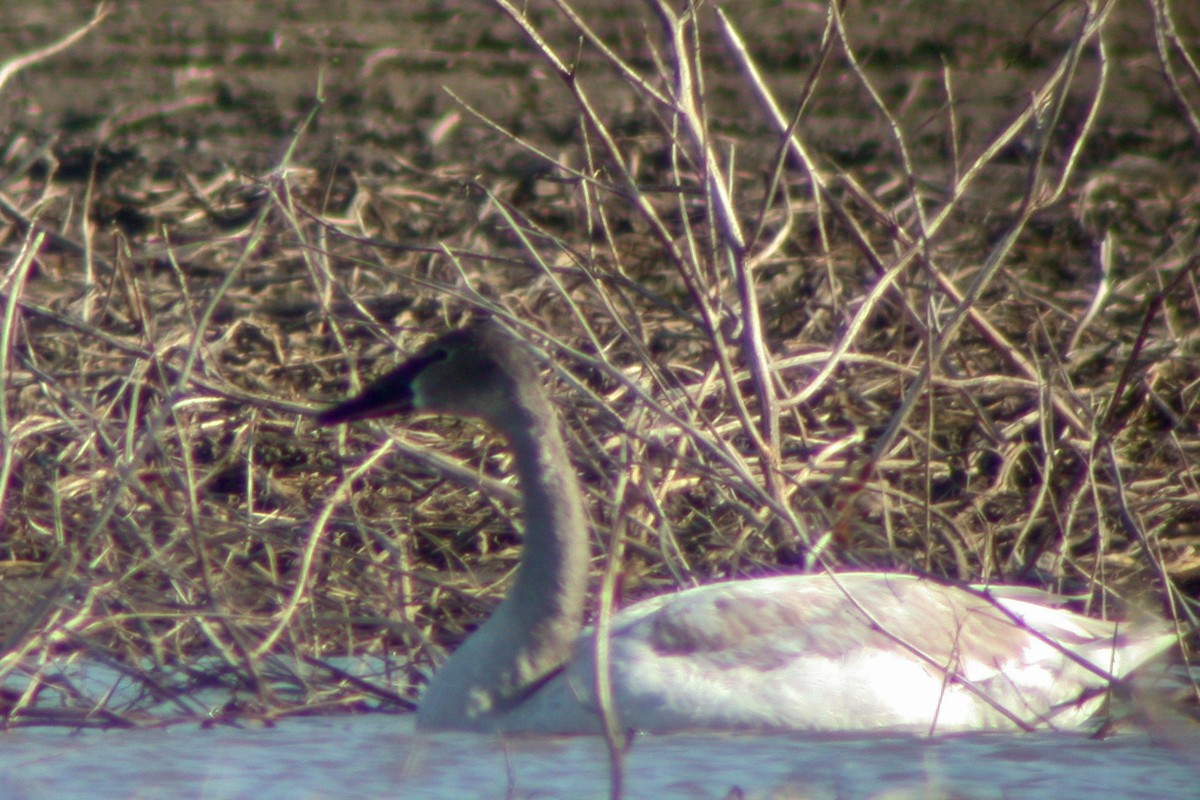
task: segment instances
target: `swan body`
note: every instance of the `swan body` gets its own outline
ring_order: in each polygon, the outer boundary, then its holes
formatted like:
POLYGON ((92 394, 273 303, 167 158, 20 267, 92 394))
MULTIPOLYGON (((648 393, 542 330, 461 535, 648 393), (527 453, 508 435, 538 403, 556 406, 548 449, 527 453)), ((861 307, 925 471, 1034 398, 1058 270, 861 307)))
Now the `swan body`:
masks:
MULTIPOLYGON (((1176 638, 1163 622, 1121 625, 1072 613, 1054 595, 1022 587, 961 588, 914 576, 881 572, 779 576, 714 584, 642 601, 615 614, 609 633, 608 667, 617 719, 622 729, 655 732, 702 730, 910 731, 928 733, 990 730, 1081 729, 1096 716, 1112 683, 1171 646, 1176 638)), ((525 546, 513 586, 491 617, 461 646, 429 683, 418 710, 419 728, 561 734, 600 732, 594 634, 582 627, 589 555, 582 497, 552 410, 530 355, 500 327, 486 322, 442 336, 357 396, 320 414, 326 424, 418 411, 482 418, 507 436, 525 499, 525 546)))
MULTIPOLYGON (((1117 634, 1115 625, 992 591, 979 594, 913 576, 872 573, 772 577, 710 585, 641 602, 617 614, 610 630, 610 667, 614 701, 621 727, 654 733, 696 729, 726 730, 903 731, 919 733, 1030 729, 1076 730, 1086 727, 1103 704, 1109 678, 1125 674, 1175 641, 1165 629, 1131 635, 1117 634), (1096 673, 1072 660, 1068 653, 1096 666, 1096 673)), ((593 637, 589 628, 578 638, 568 663, 518 707, 496 719, 438 720, 432 726, 548 733, 599 732, 593 637)))

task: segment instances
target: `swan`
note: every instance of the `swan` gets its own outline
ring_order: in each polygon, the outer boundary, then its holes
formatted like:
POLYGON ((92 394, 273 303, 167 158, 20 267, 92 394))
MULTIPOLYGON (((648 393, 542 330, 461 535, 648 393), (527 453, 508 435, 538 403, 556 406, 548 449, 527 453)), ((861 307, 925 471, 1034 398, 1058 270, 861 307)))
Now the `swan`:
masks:
MULTIPOLYGON (((1171 646, 1176 637, 1164 622, 1118 624, 1071 613, 1054 595, 1023 587, 964 588, 905 574, 854 572, 776 576, 717 583, 641 601, 614 614, 609 633, 609 666, 614 710, 621 729, 648 732, 703 730, 909 731, 922 733, 1084 728, 1098 712, 1112 683, 1171 646)), ((419 411, 481 419, 501 433, 511 448, 524 500, 524 548, 512 585, 495 611, 431 678, 418 707, 417 724, 420 729, 581 735, 600 731, 592 631, 582 628, 589 559, 587 526, 581 490, 531 352, 493 320, 443 334, 356 396, 322 411, 317 420, 328 425, 419 411)))

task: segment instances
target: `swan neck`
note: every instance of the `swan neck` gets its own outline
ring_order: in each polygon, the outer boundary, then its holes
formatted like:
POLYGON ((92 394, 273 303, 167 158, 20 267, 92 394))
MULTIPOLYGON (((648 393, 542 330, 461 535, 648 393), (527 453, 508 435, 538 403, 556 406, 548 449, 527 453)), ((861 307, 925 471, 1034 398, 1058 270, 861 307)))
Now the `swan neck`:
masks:
POLYGON ((585 594, 588 557, 587 529, 581 490, 552 410, 545 398, 540 398, 545 408, 526 409, 506 431, 511 446, 523 496, 524 543, 519 569, 505 602, 516 604, 527 621, 557 619, 564 630, 569 628, 571 641, 580 628, 585 594))
POLYGON ((552 409, 537 385, 519 387, 509 413, 496 423, 509 442, 524 499, 524 546, 515 578, 505 598, 489 619, 468 639, 432 679, 419 709, 418 725, 428 728, 471 728, 486 730, 504 726, 504 717, 515 712, 555 672, 568 661, 581 629, 589 560, 587 531, 581 491, 552 409))

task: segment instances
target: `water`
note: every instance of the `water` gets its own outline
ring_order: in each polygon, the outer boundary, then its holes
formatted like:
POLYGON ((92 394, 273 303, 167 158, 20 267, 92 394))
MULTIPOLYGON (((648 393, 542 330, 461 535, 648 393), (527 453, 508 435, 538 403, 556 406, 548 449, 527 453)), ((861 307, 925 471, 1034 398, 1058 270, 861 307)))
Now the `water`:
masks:
MULTIPOLYGON (((501 740, 490 736, 415 733, 411 717, 378 714, 353 717, 312 717, 284 720, 272 728, 236 729, 177 725, 161 729, 70 732, 60 728, 15 730, 0 734, 0 799, 7 800, 126 798, 173 798, 203 800, 315 800, 319 798, 540 798, 604 798, 608 792, 607 756, 602 742, 594 738, 501 740)), ((1096 798, 1200 798, 1200 746, 1189 751, 1158 744, 1145 734, 1125 734, 1103 741, 1060 735, 984 735, 932 740, 904 738, 821 739, 812 737, 696 734, 637 738, 626 758, 626 798, 725 798, 736 787, 752 798, 920 798, 1092 800, 1096 798)))

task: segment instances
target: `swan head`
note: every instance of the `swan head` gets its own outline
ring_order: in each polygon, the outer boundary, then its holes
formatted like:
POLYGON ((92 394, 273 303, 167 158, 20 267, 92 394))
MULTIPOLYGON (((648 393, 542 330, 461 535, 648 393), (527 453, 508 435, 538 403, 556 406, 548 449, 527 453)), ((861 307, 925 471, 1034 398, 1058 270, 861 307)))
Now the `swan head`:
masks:
POLYGON ((360 420, 421 412, 482 419, 503 430, 510 424, 518 394, 538 385, 538 378, 532 357, 504 330, 493 323, 484 322, 445 334, 430 342, 399 366, 369 385, 359 395, 325 409, 316 417, 321 424, 332 425, 360 420))

